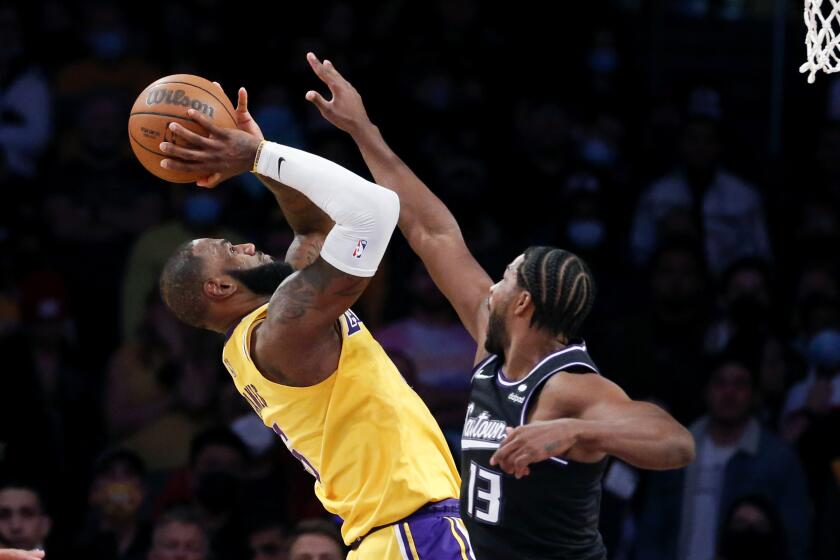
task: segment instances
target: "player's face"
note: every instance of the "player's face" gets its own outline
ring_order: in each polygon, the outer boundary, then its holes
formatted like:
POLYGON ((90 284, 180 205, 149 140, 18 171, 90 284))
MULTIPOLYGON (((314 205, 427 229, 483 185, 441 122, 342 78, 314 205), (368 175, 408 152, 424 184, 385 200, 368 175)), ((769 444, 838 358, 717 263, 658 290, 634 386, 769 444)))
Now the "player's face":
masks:
POLYGON ((334 541, 325 535, 315 534, 304 534, 297 538, 292 546, 289 556, 289 560, 341 560, 345 557, 342 552, 334 541))
POLYGON ((211 239, 207 238, 194 241, 194 251, 203 258, 211 271, 236 270, 245 270, 273 262, 274 258, 257 250, 253 243, 241 244, 235 244, 225 239, 211 239))
POLYGON ((158 529, 155 533, 152 550, 149 555, 149 560, 204 560, 206 556, 206 548, 204 536, 197 525, 173 521, 158 529))
POLYGON ((488 299, 489 315, 487 333, 485 341, 485 348, 489 353, 503 356, 505 348, 509 342, 509 337, 507 325, 507 313, 513 299, 521 290, 517 280, 518 270, 524 260, 524 255, 520 255, 506 267, 502 279, 491 287, 488 299))
POLYGON ((195 241, 194 252, 205 260, 205 272, 208 276, 225 275, 231 276, 247 289, 258 295, 272 295, 283 280, 293 272, 292 266, 283 261, 279 261, 257 250, 253 244, 243 244, 235 245, 225 239, 202 239, 195 241))
POLYGON ((48 517, 43 514, 39 500, 36 494, 26 489, 7 489, 0 492, 0 539, 14 548, 30 550, 42 545, 49 532, 51 523, 48 517))
POLYGON ((283 531, 279 529, 268 529, 251 534, 249 540, 249 544, 251 551, 251 556, 252 560, 286 560, 287 556, 285 553, 285 541, 283 531))

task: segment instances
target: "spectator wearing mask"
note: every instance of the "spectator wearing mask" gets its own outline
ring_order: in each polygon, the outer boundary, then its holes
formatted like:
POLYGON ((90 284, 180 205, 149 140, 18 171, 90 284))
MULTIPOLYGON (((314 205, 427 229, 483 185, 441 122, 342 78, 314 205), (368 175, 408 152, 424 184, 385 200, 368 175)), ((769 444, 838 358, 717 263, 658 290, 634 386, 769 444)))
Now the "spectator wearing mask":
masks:
POLYGON ((13 548, 24 550, 45 549, 45 543, 50 534, 52 527, 52 520, 45 512, 43 497, 35 486, 25 482, 10 481, 0 485, 0 541, 13 548))
POLYGON ((720 135, 721 112, 717 93, 709 90, 698 90, 693 93, 689 108, 690 116, 683 130, 681 142, 681 160, 678 168, 648 187, 639 200, 631 231, 631 246, 638 264, 645 263, 661 240, 670 236, 690 234, 702 240, 711 272, 718 274, 737 259, 748 256, 757 256, 769 260, 771 252, 762 199, 755 187, 726 171, 721 164, 722 145, 720 135))
POLYGON ((145 466, 139 456, 125 449, 115 449, 102 455, 97 462, 88 500, 91 515, 86 529, 82 534, 76 547, 76 558, 96 558, 100 560, 145 560, 151 541, 151 528, 140 518, 139 511, 145 496, 145 466))
POLYGON ((718 553, 718 560, 743 560, 749 558, 759 558, 763 560, 789 560, 791 557, 788 550, 784 528, 778 513, 770 502, 760 495, 742 497, 732 505, 721 528, 721 535, 718 553))
POLYGON ((793 450, 770 431, 762 427, 752 412, 755 385, 754 369, 732 352, 718 358, 711 368, 706 394, 707 413, 690 427, 697 443, 697 459, 685 469, 650 473, 639 522, 638 557, 648 560, 713 560, 725 514, 739 498, 749 495, 762 495, 781 515, 788 540, 791 558, 802 560, 807 557, 811 512, 804 472, 793 450))
MULTIPOLYGON (((147 558, 151 560, 207 560, 210 556, 210 551, 208 537, 198 515, 187 509, 175 509, 163 515, 154 526, 152 541, 152 546, 147 558)), ((223 555, 219 558, 228 558, 223 555)))
POLYGON ((221 558, 238 558, 244 556, 245 530, 241 521, 246 498, 243 491, 244 475, 250 457, 247 448, 240 438, 228 428, 209 428, 195 436, 190 447, 189 469, 176 473, 165 488, 158 504, 163 507, 187 504, 194 510, 206 531, 213 551, 221 558))
MULTIPOLYGON (((38 158, 49 140, 52 126, 51 117, 51 99, 46 79, 37 68, 26 60, 24 45, 23 27, 20 14, 14 3, 3 3, 0 7, 0 179, 7 174, 13 177, 31 179, 36 175, 38 158)), ((12 194, 19 189, 4 189, 4 195, 12 194)))
POLYGON ((311 519, 300 522, 295 528, 290 538, 289 553, 288 560, 344 560, 346 556, 346 551, 337 527, 329 521, 321 519, 311 519))

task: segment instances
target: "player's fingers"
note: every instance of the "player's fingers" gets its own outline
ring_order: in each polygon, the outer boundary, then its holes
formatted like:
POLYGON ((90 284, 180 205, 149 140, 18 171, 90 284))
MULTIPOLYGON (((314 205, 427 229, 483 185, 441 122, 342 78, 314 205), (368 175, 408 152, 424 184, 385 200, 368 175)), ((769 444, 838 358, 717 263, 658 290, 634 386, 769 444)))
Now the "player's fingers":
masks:
POLYGON ((203 152, 182 147, 169 142, 162 142, 159 146, 160 150, 167 155, 176 158, 187 161, 200 161, 204 159, 205 155, 203 152))
POLYGON ((318 78, 329 85, 329 78, 328 74, 326 70, 321 62, 314 53, 308 52, 306 56, 308 62, 311 67, 318 78))
POLYGON ((217 88, 223 92, 225 92, 224 91, 220 83, 216 81, 214 81, 211 83, 217 87, 217 88))
POLYGON ((350 84, 347 81, 335 67, 333 63, 329 60, 325 60, 323 64, 328 76, 332 78, 333 82, 335 83, 350 84))
POLYGON ((329 102, 320 94, 313 90, 309 90, 305 96, 306 100, 314 104, 322 113, 326 112, 329 108, 329 102))
POLYGON ((196 183, 196 185, 203 188, 213 188, 221 182, 222 178, 222 174, 217 172, 207 177, 200 179, 196 183))
POLYGON ((212 140, 196 133, 177 123, 173 122, 169 124, 170 131, 177 137, 185 141, 186 143, 196 147, 210 147, 212 144, 212 140))
POLYGON ((248 113, 248 95, 246 90, 244 87, 240 87, 238 94, 238 99, 236 111, 242 113, 248 113))
POLYGON ((490 464, 494 466, 496 465, 500 465, 504 466, 508 462, 510 457, 519 449, 519 445, 515 442, 507 445, 503 444, 493 455, 490 460, 490 464))
POLYGON ((512 464, 514 475, 518 478, 524 476, 528 466, 533 460, 532 453, 528 449, 524 449, 513 459, 512 464))
POLYGON ((194 173, 203 173, 207 175, 211 174, 212 170, 208 168, 208 165, 202 162, 186 161, 184 160, 167 158, 160 161, 161 168, 162 167, 169 170, 194 173))
POLYGON ((217 126, 207 117, 194 109, 188 109, 187 116, 192 120, 196 122, 206 129, 211 134, 218 137, 224 137, 226 134, 225 129, 217 126))

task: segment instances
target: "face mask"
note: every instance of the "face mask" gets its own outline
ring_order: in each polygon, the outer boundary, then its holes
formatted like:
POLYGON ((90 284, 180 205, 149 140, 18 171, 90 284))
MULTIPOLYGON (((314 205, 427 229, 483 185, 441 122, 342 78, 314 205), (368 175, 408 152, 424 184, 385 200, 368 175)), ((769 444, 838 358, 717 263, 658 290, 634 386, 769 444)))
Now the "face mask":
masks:
POLYGON ((605 236, 605 229, 602 221, 591 219, 579 219, 570 221, 567 228, 567 235, 570 241, 575 247, 585 249, 592 249, 599 246, 603 243, 605 236))
POLYGON ((221 513, 229 511, 233 508, 236 502, 239 485, 239 481, 232 474, 221 472, 211 472, 203 475, 199 478, 196 490, 196 499, 204 508, 213 513, 221 513))
POLYGON ((216 223, 221 212, 221 207, 219 202, 214 198, 207 194, 201 193, 188 196, 184 204, 184 217, 190 224, 198 226, 207 226, 216 223))
POLYGON ((87 40, 88 45, 96 56, 98 58, 106 60, 113 60, 118 58, 124 53, 126 45, 126 36, 120 31, 106 31, 94 32, 88 35, 87 40))
POLYGON ((612 147, 602 140, 598 138, 587 138, 584 142, 580 149, 580 156, 586 162, 597 167, 609 167, 613 165, 617 158, 616 152, 612 147))
POLYGON ((834 372, 840 369, 840 330, 830 329, 825 329, 814 335, 808 345, 808 356, 813 365, 820 369, 834 372))
POLYGON ((733 300, 729 307, 729 313, 734 323, 740 327, 761 326, 766 320, 767 310, 765 306, 761 301, 754 297, 749 295, 740 296, 733 300))
POLYGON ((616 53, 613 49, 600 47, 595 49, 590 52, 587 60, 590 70, 598 74, 605 74, 612 73, 616 68, 618 64, 618 61, 616 53))

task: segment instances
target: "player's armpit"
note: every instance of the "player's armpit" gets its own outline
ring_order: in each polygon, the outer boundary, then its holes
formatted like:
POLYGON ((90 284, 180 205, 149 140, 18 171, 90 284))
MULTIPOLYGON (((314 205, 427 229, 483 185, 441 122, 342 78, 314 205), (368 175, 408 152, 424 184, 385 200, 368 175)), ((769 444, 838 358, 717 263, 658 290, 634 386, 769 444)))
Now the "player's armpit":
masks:
POLYGON ((312 385, 328 377, 336 369, 341 345, 335 329, 336 320, 360 297, 371 278, 354 276, 338 270, 318 256, 313 264, 293 274, 279 287, 270 300, 266 319, 260 327, 254 346, 255 359, 263 372, 270 375, 274 374, 293 385, 312 385))

